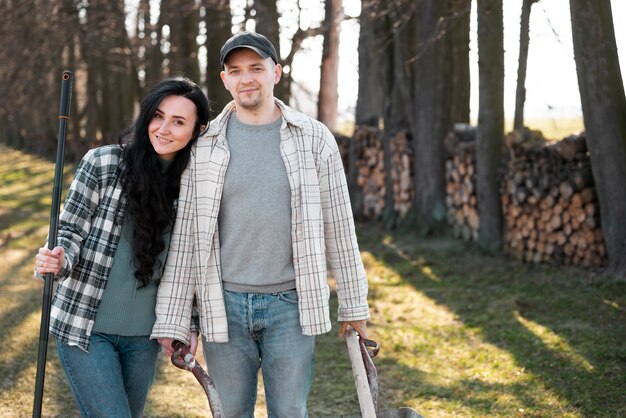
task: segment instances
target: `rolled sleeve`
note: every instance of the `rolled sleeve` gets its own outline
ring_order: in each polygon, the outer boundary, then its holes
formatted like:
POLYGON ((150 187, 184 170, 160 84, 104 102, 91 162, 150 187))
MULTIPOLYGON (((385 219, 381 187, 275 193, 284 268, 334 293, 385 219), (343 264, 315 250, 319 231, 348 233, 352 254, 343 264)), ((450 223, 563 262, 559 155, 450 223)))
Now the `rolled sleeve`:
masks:
POLYGON ((369 307, 367 298, 368 290, 368 283, 358 246, 346 178, 342 161, 337 147, 333 137, 332 142, 327 141, 330 151, 330 155, 324 162, 321 172, 320 180, 322 211, 323 210, 325 243, 328 263, 337 282, 337 291, 339 303, 338 320, 343 321, 365 320, 370 318, 369 307))

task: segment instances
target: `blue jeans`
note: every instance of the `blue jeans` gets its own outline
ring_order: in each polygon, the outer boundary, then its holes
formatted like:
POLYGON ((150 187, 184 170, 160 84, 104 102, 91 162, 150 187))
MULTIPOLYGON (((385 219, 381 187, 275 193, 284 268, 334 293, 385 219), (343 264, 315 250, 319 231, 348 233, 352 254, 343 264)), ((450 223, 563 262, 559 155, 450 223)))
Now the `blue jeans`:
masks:
POLYGON ((99 333, 93 333, 90 338, 90 345, 88 353, 77 347, 64 344, 57 344, 57 349, 61 364, 68 380, 77 405, 82 417, 137 418, 142 416, 148 392, 154 378, 159 350, 159 343, 155 340, 150 340, 148 336, 123 336, 99 333))
POLYGON ((295 291, 267 294, 242 293, 225 291, 225 300, 229 333, 229 343, 212 343, 204 341, 203 349, 208 371, 218 390, 226 418, 254 418, 254 408, 256 402, 258 370, 262 370, 265 392, 268 418, 304 418, 308 416, 306 405, 312 382, 314 362, 315 337, 302 335, 299 317, 297 295, 295 291))

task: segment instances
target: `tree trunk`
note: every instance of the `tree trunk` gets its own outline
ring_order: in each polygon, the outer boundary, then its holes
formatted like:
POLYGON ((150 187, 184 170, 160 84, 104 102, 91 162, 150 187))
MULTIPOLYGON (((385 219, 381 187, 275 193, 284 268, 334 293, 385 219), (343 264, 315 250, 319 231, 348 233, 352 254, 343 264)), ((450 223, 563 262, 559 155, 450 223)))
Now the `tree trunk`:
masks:
MULTIPOLYGON (((407 128, 406 124, 402 127, 402 122, 407 120, 407 112, 400 112, 404 99, 402 95, 402 88, 406 85, 401 82, 407 79, 403 72, 406 61, 406 55, 405 51, 407 43, 401 43, 397 32, 394 36, 394 43, 390 46, 381 51, 383 56, 382 63, 378 67, 382 74, 382 82, 383 90, 390 93, 384 96, 383 130, 382 134, 385 174, 385 196, 383 216, 383 222, 387 231, 396 229, 398 222, 398 214, 395 207, 393 183, 392 146, 393 137, 398 130, 407 128), (399 71, 403 77, 395 77, 399 71)), ((392 22, 387 18, 387 24, 392 28, 392 22)))
POLYGON ((125 25, 126 14, 124 8, 124 0, 105 1, 105 9, 109 26, 107 34, 109 39, 108 49, 106 53, 108 57, 107 71, 103 75, 104 85, 101 86, 103 101, 103 106, 106 110, 107 118, 105 131, 105 137, 111 142, 116 142, 119 136, 129 125, 133 115, 134 108, 137 98, 135 89, 137 77, 136 70, 132 65, 129 39, 125 25))
POLYGON ((610 0, 570 0, 570 8, 575 59, 588 148, 589 149, 593 175, 599 200, 602 226, 609 261, 608 272, 622 279, 626 277, 626 194, 626 142, 626 101, 617 52, 610 0))
POLYGON ((450 33, 451 63, 450 104, 450 120, 452 124, 457 123, 469 123, 470 119, 470 65, 469 61, 470 27, 470 16, 471 0, 451 0, 450 33))
POLYGON ((477 126, 476 174, 477 202, 480 219, 477 244, 484 250, 491 253, 500 250, 502 243, 502 211, 499 188, 500 170, 503 161, 502 156, 504 140, 504 107, 503 103, 504 83, 503 17, 502 0, 477 0, 478 23, 479 103, 478 128, 477 126))
POLYGON ((416 11, 409 0, 402 0, 393 7, 389 6, 390 10, 385 13, 387 16, 385 29, 387 33, 382 39, 391 38, 392 44, 380 46, 385 58, 385 64, 379 66, 382 74, 382 81, 383 91, 392 93, 386 95, 383 101, 384 107, 384 126, 390 133, 405 130, 415 131, 414 114, 414 90, 406 86, 415 86, 414 62, 418 48, 416 11))
POLYGON ((208 95, 212 104, 212 113, 216 115, 233 99, 230 94, 225 88, 219 75, 221 71, 220 56, 220 50, 222 46, 231 35, 231 21, 232 17, 230 9, 230 2, 227 0, 203 0, 202 4, 205 11, 204 18, 206 29, 207 27, 205 46, 207 52, 206 73, 206 79, 205 83, 208 95))
POLYGON ((81 53, 86 63, 87 73, 85 112, 86 117, 85 126, 85 136, 95 141, 102 140, 102 122, 101 124, 102 107, 99 88, 102 84, 101 76, 106 67, 106 63, 103 57, 102 47, 99 42, 105 35, 101 33, 100 26, 100 22, 102 19, 102 14, 99 10, 99 4, 93 3, 80 10, 87 14, 87 21, 82 30, 83 36, 81 36, 81 53))
POLYGON ((446 216, 445 193, 445 173, 443 140, 449 128, 449 108, 448 85, 450 76, 448 56, 448 33, 440 25, 445 19, 448 9, 447 3, 440 0, 426 0, 421 3, 416 15, 417 35, 417 46, 415 62, 415 78, 413 88, 413 112, 414 126, 412 130, 415 155, 415 195, 411 222, 415 223, 418 233, 423 236, 439 232, 445 225, 446 216))
POLYGON ((325 0, 325 17, 324 28, 325 32, 324 37, 322 59, 320 71, 320 87, 318 99, 318 120, 325 124, 331 131, 335 131, 336 127, 338 98, 338 77, 339 57, 340 27, 343 16, 342 0, 325 0))
POLYGON ((380 33, 380 29, 385 20, 377 8, 378 2, 364 1, 361 7, 358 51, 359 67, 359 80, 355 119, 355 125, 378 126, 383 114, 383 86, 381 82, 380 63, 383 50, 380 33))
POLYGON ((520 42, 517 79, 515 102, 514 120, 513 129, 516 131, 521 131, 524 125, 524 107, 526 95, 525 82, 527 70, 527 62, 529 46, 529 24, 531 7, 535 0, 522 0, 522 5, 520 31, 520 42))
POLYGON ((141 0, 140 6, 142 11, 142 16, 145 35, 144 33, 143 45, 145 49, 145 56, 143 60, 143 67, 145 76, 144 81, 144 89, 142 93, 142 98, 146 91, 163 78, 163 54, 161 49, 162 29, 165 16, 160 15, 156 24, 151 24, 150 17, 150 9, 149 0, 141 0))
POLYGON ((170 27, 169 40, 168 67, 170 76, 183 75, 199 83, 200 79, 198 55, 198 45, 196 39, 199 32, 199 10, 195 2, 190 2, 186 0, 171 0, 167 2, 162 2, 161 8, 161 12, 165 17, 164 23, 170 27))
MULTIPOLYGON (((380 41, 382 34, 389 33, 383 28, 386 22, 385 15, 380 12, 381 7, 380 3, 373 1, 363 1, 361 7, 358 49, 359 69, 359 80, 355 118, 356 130, 361 126, 379 127, 384 117, 383 112, 384 102, 389 96, 383 96, 385 74, 388 74, 385 49, 380 41)), ((357 154, 359 151, 356 143, 357 139, 353 136, 350 141, 349 150, 348 184, 353 213, 356 219, 361 219, 364 214, 364 193, 358 182, 357 154)))

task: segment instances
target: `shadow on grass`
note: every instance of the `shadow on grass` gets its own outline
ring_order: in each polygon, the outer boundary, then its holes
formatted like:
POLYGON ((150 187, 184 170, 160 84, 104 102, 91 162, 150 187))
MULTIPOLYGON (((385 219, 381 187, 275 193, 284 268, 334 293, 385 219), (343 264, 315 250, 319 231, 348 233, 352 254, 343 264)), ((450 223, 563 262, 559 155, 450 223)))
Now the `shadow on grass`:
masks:
MULTIPOLYGON (((527 265, 500 257, 486 257, 462 242, 441 246, 442 241, 419 241, 406 235, 386 239, 382 229, 368 228, 368 235, 360 240, 362 250, 368 251, 419 291, 441 305, 445 305, 466 325, 479 330, 484 340, 511 354, 520 367, 539 378, 546 387, 567 402, 567 412, 576 411, 585 416, 624 416, 626 409, 625 393, 626 349, 623 343, 626 339, 626 317, 624 310, 625 284, 603 282, 578 269, 527 265), (369 231, 376 231, 372 236, 369 231)), ((488 400, 456 399, 459 403, 468 405, 478 412, 489 413, 495 406, 488 400)), ((536 403, 523 387, 504 387, 496 389, 509 392, 512 396, 525 398, 524 403, 536 403)), ((493 390, 483 382, 463 382, 472 385, 472 393, 493 390)), ((427 395, 429 390, 416 381, 420 386, 420 394, 427 395)), ((454 390, 450 390, 450 396, 456 396, 454 390)))

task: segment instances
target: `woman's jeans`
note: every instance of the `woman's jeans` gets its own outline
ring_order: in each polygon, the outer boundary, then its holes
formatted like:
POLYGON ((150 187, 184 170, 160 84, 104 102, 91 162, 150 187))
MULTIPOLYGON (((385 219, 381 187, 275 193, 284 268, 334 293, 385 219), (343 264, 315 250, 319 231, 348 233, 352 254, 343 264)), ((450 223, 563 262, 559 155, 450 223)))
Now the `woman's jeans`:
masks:
POLYGON ((306 404, 312 382, 314 359, 315 337, 302 335, 299 317, 297 295, 295 291, 267 294, 242 293, 225 291, 225 300, 229 333, 229 343, 212 343, 203 341, 203 349, 208 371, 218 390, 226 418, 253 418, 257 392, 257 382, 258 370, 262 370, 268 418, 307 418, 306 404))
POLYGON ((150 340, 148 336, 123 336, 99 333, 93 333, 90 338, 90 345, 88 353, 77 347, 64 344, 57 344, 58 355, 82 417, 131 418, 138 418, 142 416, 148 392, 154 378, 159 350, 159 343, 155 340, 150 340))

